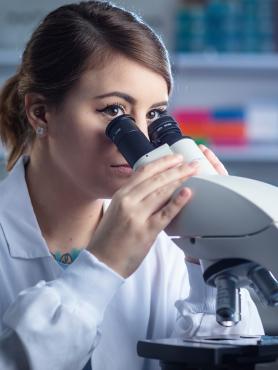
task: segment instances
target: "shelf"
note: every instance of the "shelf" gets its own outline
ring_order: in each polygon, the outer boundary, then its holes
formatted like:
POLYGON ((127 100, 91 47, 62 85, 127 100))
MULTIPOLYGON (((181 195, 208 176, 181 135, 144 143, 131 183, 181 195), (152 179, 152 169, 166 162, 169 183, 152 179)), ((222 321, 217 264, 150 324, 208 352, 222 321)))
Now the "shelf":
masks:
POLYGON ((201 54, 181 53, 177 53, 172 56, 173 67, 178 70, 187 69, 210 70, 220 70, 253 71, 278 72, 278 54, 209 54, 205 53, 201 54))
MULTIPOLYGON (((180 69, 198 69, 221 70, 225 69, 232 70, 247 70, 278 71, 278 53, 268 54, 214 54, 202 53, 198 54, 194 53, 176 53, 170 57, 175 68, 180 69)), ((20 63, 22 51, 21 50, 7 49, 0 49, 0 66, 16 66, 20 63)))
POLYGON ((278 162, 278 144, 271 144, 267 145, 256 145, 243 147, 237 146, 231 147, 233 146, 225 146, 221 147, 219 146, 209 146, 219 158, 224 161, 252 162, 278 162))

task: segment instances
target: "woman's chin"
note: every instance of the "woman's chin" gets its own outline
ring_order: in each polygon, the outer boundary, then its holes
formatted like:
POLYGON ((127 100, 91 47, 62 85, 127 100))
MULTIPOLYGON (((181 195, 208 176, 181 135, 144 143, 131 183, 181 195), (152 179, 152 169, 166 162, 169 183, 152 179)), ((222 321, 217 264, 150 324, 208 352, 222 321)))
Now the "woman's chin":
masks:
POLYGON ((128 178, 115 179, 114 177, 109 183, 105 184, 105 196, 103 196, 104 199, 108 199, 112 198, 115 193, 116 192, 127 183, 128 178))

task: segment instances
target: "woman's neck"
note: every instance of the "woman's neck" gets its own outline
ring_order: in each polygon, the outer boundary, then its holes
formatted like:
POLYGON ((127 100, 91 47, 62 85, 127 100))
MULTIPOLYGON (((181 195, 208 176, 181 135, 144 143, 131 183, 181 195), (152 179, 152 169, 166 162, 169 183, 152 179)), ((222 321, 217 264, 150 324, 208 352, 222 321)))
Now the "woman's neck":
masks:
POLYGON ((26 169, 26 180, 32 204, 39 226, 51 253, 59 252, 62 254, 71 252, 74 249, 84 249, 88 244, 92 236, 102 217, 103 200, 99 199, 90 199, 75 188, 71 181, 66 182, 44 165, 43 167, 34 161, 30 161, 26 169))

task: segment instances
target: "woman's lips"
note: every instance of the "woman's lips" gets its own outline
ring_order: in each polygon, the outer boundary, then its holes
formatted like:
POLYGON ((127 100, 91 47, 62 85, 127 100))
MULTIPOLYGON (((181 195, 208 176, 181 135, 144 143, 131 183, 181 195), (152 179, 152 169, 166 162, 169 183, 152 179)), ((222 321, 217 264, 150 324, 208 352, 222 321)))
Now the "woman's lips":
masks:
POLYGON ((112 169, 120 174, 124 174, 129 175, 133 172, 131 167, 129 166, 131 165, 125 164, 120 164, 116 165, 112 165, 110 166, 112 169))

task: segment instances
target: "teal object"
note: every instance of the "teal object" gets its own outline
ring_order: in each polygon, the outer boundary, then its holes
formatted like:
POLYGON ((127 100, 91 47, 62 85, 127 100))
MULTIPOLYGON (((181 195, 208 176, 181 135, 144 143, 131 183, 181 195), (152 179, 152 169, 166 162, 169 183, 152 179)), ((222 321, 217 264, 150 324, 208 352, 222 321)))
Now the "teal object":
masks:
POLYGON ((72 263, 79 255, 83 249, 73 248, 71 252, 62 254, 58 251, 54 253, 52 253, 52 255, 57 262, 62 264, 66 264, 67 265, 72 263))
POLYGON ((252 53, 273 52, 276 50, 275 11, 275 2, 278 0, 208 0, 202 4, 201 2, 195 3, 192 1, 187 3, 179 9, 176 15, 176 30, 175 34, 176 42, 175 48, 178 52, 201 53, 252 53))

